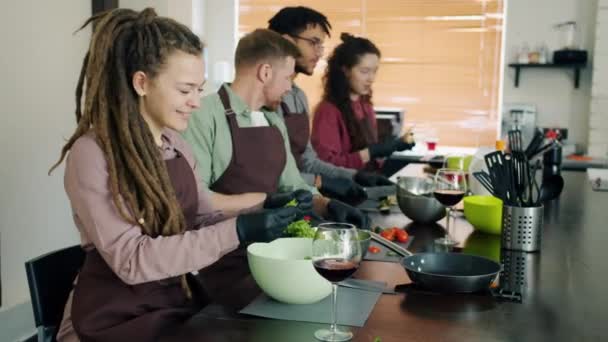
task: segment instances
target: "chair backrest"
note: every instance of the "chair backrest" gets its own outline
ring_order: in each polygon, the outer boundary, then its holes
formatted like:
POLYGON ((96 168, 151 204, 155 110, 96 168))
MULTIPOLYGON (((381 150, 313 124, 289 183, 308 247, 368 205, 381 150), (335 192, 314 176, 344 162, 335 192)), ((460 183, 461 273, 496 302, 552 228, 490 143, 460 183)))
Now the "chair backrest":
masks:
POLYGON ((77 245, 59 250, 40 256, 25 263, 26 272, 29 286, 35 322, 37 327, 51 328, 52 331, 58 326, 62 318, 64 307, 70 292, 73 287, 73 282, 84 261, 85 253, 81 246, 77 245))

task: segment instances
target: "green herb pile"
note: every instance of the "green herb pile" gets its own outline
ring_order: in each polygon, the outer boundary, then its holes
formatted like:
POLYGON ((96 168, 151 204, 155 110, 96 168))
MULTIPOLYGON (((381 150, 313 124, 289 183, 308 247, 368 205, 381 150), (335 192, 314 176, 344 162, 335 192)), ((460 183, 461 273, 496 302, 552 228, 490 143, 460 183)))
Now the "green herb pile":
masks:
POLYGON ((311 226, 308 220, 303 219, 301 220, 295 221, 288 225, 284 232, 288 236, 294 237, 313 238, 315 234, 315 230, 311 226))

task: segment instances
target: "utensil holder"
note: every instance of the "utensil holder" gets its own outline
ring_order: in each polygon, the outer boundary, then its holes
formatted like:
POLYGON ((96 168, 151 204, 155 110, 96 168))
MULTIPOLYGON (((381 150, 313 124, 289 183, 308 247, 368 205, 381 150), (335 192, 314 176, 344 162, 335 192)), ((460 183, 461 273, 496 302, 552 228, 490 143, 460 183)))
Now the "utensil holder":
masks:
POLYGON ((534 207, 519 207, 504 205, 503 210, 502 225, 501 244, 503 249, 530 252, 540 251, 544 206, 534 207))
POLYGON ((522 295, 529 294, 534 291, 538 283, 540 259, 540 254, 536 253, 529 253, 518 251, 507 250, 503 249, 501 252, 501 260, 502 270, 499 277, 499 281, 500 289, 506 291, 518 293, 522 295))

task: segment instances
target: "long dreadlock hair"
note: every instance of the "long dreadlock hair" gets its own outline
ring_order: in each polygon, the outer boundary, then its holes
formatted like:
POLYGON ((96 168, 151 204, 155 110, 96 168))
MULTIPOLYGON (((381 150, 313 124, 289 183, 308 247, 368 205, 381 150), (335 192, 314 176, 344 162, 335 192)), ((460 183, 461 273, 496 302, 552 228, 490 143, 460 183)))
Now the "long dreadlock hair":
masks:
POLYGON ((128 9, 116 9, 96 15, 88 19, 78 31, 93 23, 94 29, 88 51, 84 58, 75 93, 77 129, 62 148, 60 159, 49 169, 49 174, 62 162, 76 140, 89 131, 93 131, 108 164, 109 184, 114 204, 124 219, 141 227, 143 233, 152 237, 174 235, 185 231, 186 223, 163 160, 149 128, 139 111, 137 95, 131 81, 135 72, 142 71, 151 78, 155 77, 173 52, 179 51, 198 56, 202 56, 203 44, 187 27, 171 19, 158 16, 152 8, 138 12, 128 9))
MULTIPOLYGON (((373 142, 366 139, 365 128, 355 116, 351 103, 350 94, 351 88, 345 70, 350 70, 359 63, 362 56, 366 54, 374 54, 380 57, 380 50, 369 40, 365 38, 353 36, 347 33, 342 33, 340 37, 342 41, 334 50, 328 61, 328 65, 323 77, 324 89, 323 99, 334 104, 341 112, 348 130, 352 145, 352 151, 358 151, 366 147, 373 142)), ((371 94, 362 97, 364 100, 371 103, 371 94)))

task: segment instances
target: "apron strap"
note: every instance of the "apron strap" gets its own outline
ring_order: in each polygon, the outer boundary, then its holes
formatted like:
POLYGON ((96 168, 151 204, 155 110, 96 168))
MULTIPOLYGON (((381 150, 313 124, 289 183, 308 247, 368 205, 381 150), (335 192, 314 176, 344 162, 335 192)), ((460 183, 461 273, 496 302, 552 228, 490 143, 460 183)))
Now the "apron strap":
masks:
POLYGON ((292 114, 287 105, 285 102, 281 101, 280 105, 284 115, 290 115, 292 114))
POLYGON ((223 84, 218 91, 218 94, 224 108, 224 111, 227 116, 236 114, 231 107, 228 93, 223 84))

